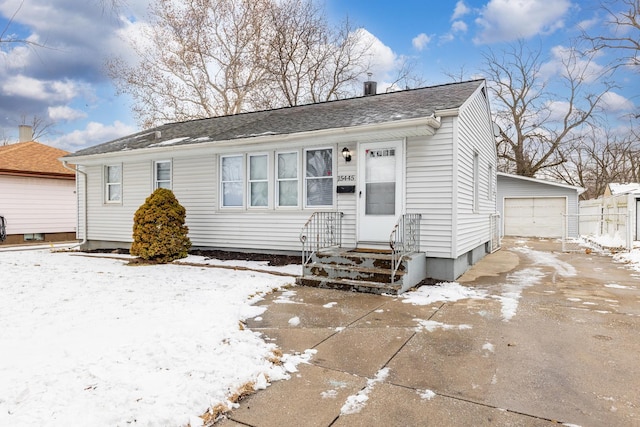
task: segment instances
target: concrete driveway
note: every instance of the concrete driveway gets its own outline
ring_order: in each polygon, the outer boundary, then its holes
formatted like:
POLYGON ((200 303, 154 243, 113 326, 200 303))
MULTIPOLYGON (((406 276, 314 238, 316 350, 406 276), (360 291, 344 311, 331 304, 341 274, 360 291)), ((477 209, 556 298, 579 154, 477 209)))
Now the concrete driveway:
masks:
POLYGON ((261 303, 268 307, 261 317, 247 321, 249 327, 274 341, 286 353, 316 350, 309 364, 301 364, 291 380, 278 382, 242 401, 239 408, 218 424, 224 426, 543 426, 563 424, 578 426, 640 426, 640 276, 604 254, 560 253, 560 243, 555 241, 506 239, 503 249, 485 258, 457 281, 461 286, 445 285, 444 301, 435 297, 436 288, 424 287, 410 298, 372 295, 302 287, 275 293, 261 303), (450 297, 460 290, 468 294, 460 299, 450 297))

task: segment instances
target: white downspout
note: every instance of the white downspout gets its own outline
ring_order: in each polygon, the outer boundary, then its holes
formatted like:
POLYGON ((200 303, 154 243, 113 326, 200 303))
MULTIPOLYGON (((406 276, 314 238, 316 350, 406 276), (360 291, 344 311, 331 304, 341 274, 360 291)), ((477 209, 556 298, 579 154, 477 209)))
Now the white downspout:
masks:
POLYGON ((82 246, 87 242, 88 231, 87 198, 88 193, 87 184, 87 173, 77 168, 73 168, 68 165, 68 161, 64 160, 63 159, 62 164, 66 169, 76 172, 76 178, 78 172, 84 176, 84 194, 83 201, 84 205, 83 209, 84 217, 84 227, 83 240, 75 245, 71 246, 71 248, 82 246))

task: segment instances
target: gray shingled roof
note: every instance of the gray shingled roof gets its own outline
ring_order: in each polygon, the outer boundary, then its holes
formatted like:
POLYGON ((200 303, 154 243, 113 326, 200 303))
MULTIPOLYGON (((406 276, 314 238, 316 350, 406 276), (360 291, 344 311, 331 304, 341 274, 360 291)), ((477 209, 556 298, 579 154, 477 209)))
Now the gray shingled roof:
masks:
POLYGON ((66 157, 84 156, 167 145, 173 146, 215 141, 226 141, 268 135, 285 135, 303 132, 383 123, 431 116, 438 110, 457 108, 461 106, 483 82, 483 80, 470 81, 381 94, 284 108, 166 124, 79 151, 66 157), (156 138, 156 131, 160 132, 160 138, 156 138))

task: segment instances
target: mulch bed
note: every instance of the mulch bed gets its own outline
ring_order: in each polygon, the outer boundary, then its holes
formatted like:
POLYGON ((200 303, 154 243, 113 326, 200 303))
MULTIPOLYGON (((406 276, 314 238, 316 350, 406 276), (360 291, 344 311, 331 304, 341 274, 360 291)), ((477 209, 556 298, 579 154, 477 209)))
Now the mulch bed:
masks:
MULTIPOLYGON (((268 265, 273 266, 284 266, 292 264, 300 264, 301 260, 300 256, 288 255, 282 255, 258 253, 251 253, 216 250, 198 250, 189 251, 190 255, 202 256, 208 259, 229 260, 234 260, 268 262, 268 265)), ((129 254, 129 251, 125 249, 95 249, 97 250, 84 251, 88 253, 101 253, 124 254, 129 254)))

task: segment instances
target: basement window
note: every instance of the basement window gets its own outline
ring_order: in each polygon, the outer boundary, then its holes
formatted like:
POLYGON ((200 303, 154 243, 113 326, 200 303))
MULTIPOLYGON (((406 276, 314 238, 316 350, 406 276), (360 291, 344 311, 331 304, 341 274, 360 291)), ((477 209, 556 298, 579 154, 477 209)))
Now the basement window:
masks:
POLYGON ((25 242, 30 241, 44 241, 44 233, 27 233, 29 234, 24 234, 24 240, 25 242))

